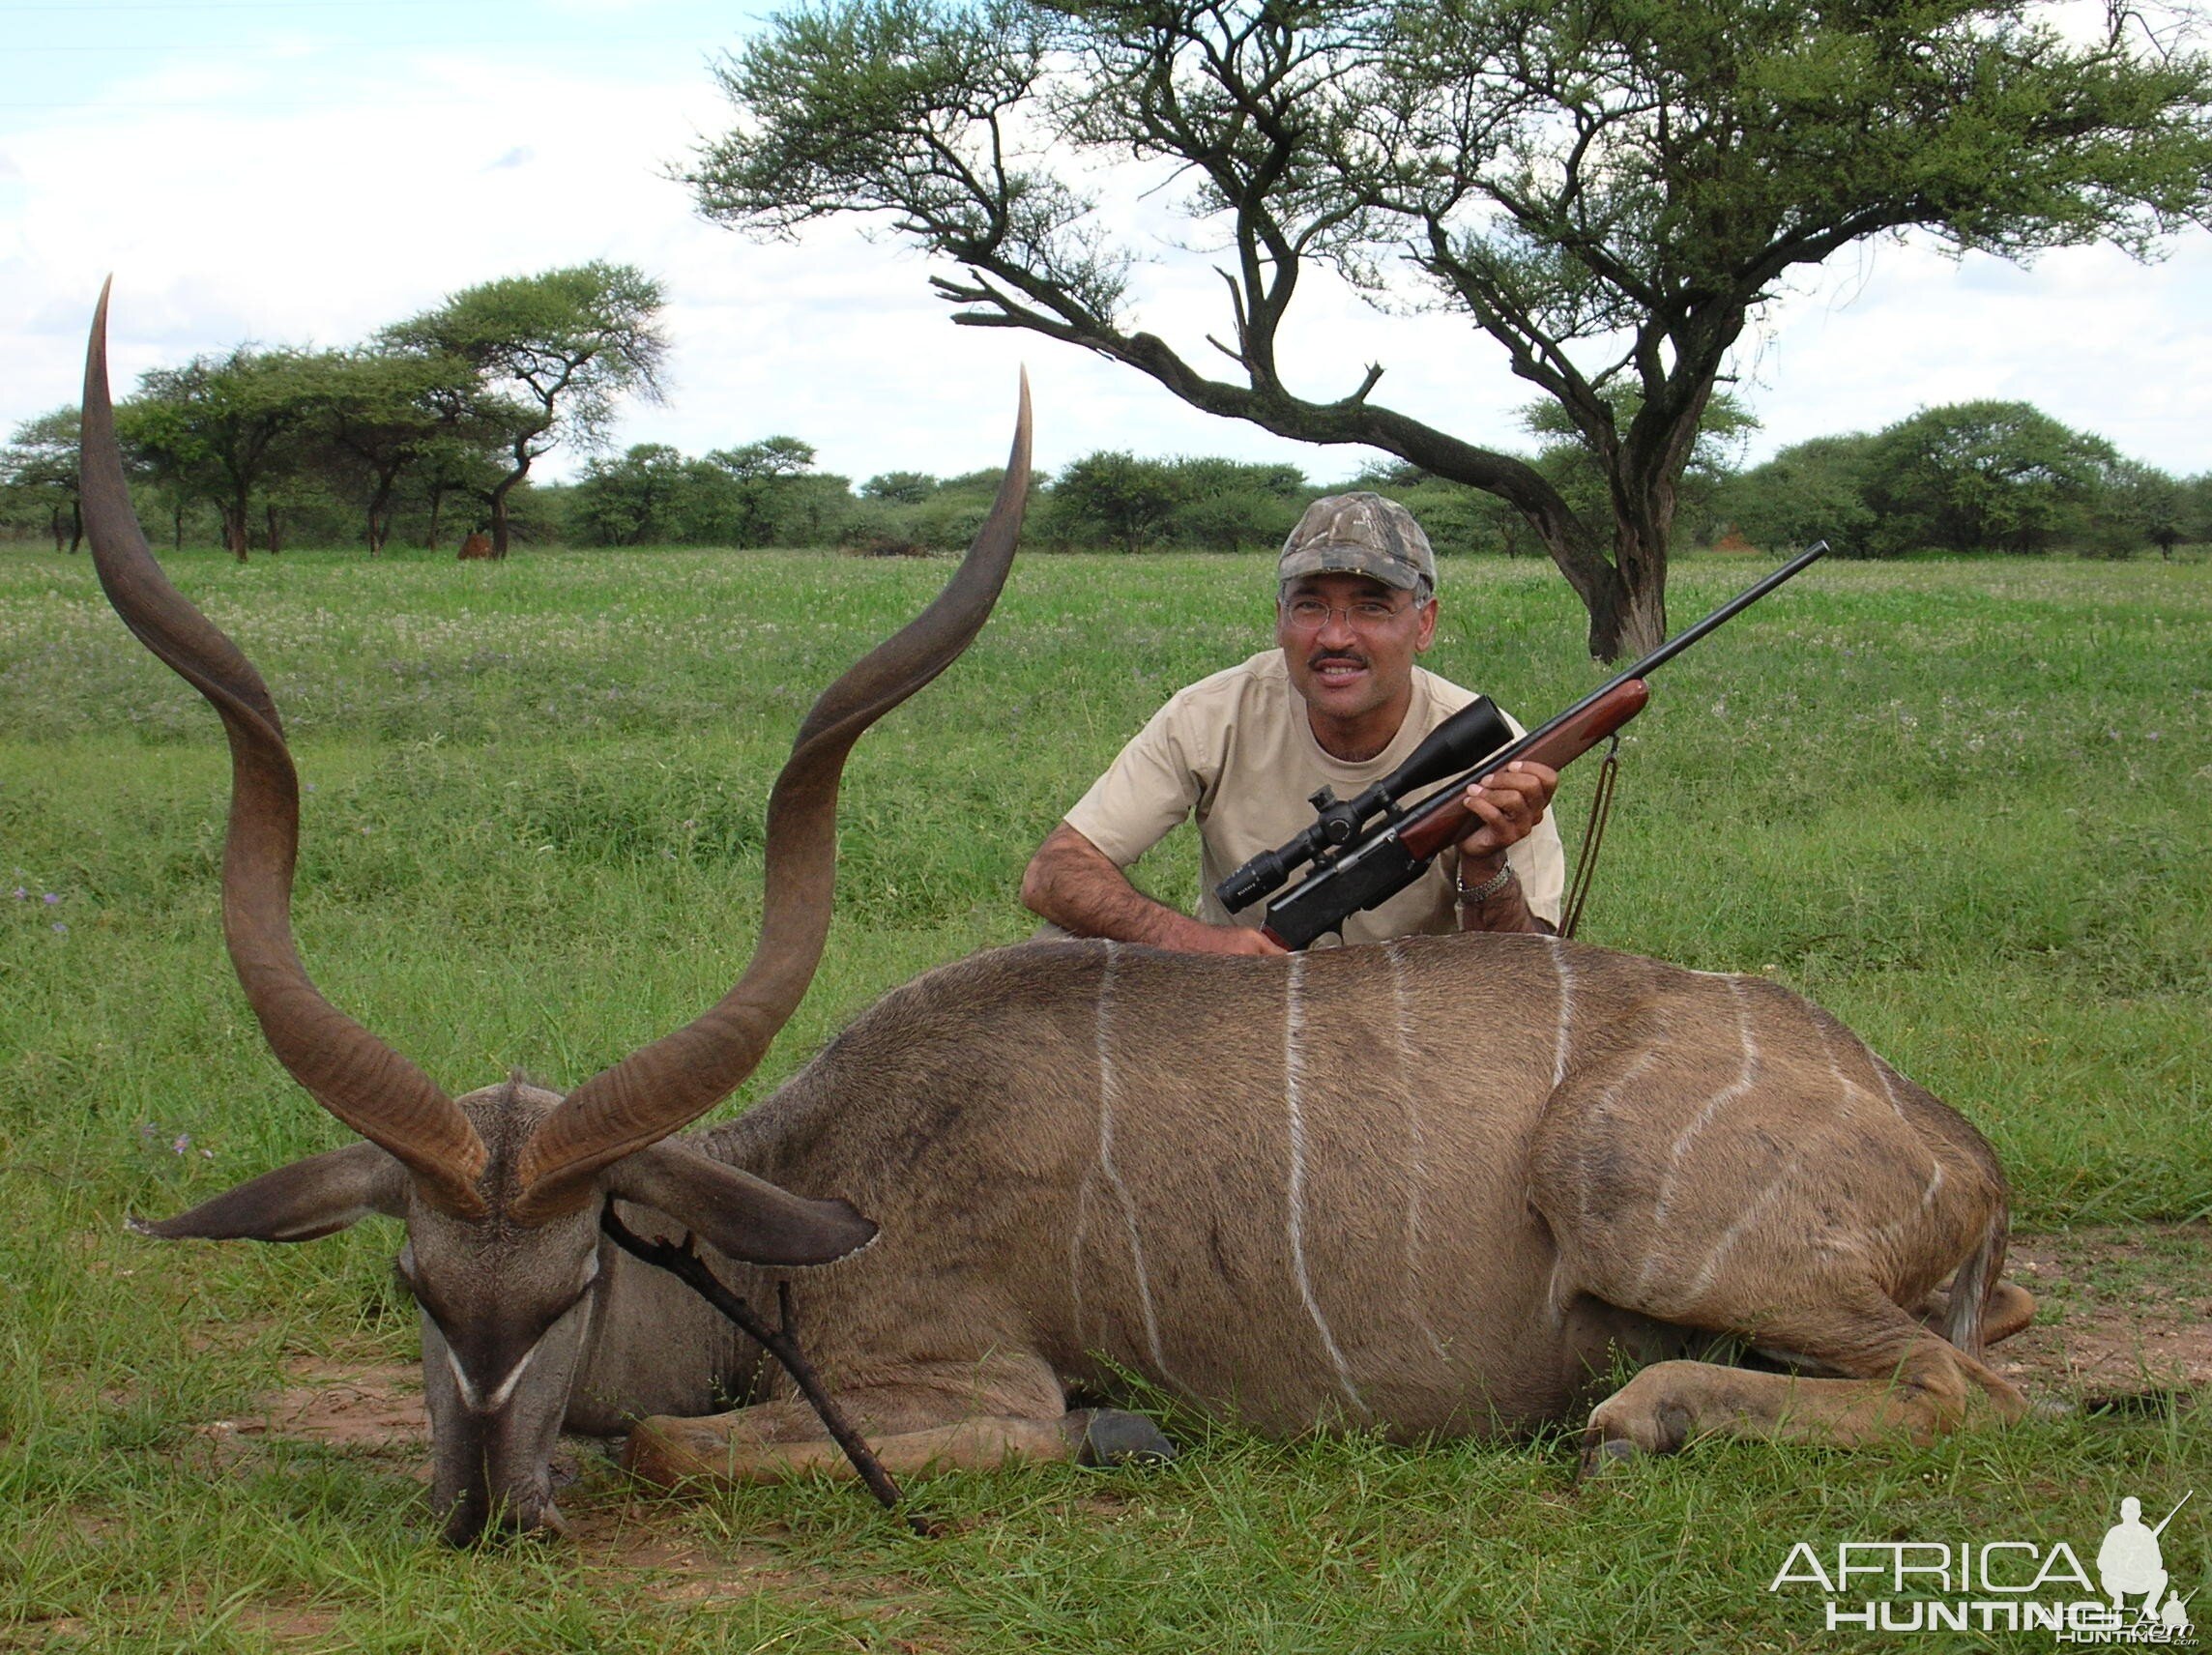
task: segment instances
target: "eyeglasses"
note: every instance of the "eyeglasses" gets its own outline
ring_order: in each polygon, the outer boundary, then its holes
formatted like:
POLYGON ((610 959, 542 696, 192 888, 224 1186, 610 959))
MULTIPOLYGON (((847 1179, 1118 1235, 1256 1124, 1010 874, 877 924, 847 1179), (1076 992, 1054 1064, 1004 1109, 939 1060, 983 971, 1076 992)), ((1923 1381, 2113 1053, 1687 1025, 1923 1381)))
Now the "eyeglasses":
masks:
POLYGON ((1411 608, 1412 604, 1394 604, 1380 598, 1362 598, 1343 606, 1334 606, 1319 598, 1309 596, 1288 600, 1282 606, 1282 613, 1290 628, 1298 633, 1317 632, 1325 627, 1332 616, 1342 615, 1353 629, 1363 633, 1383 630, 1411 608))

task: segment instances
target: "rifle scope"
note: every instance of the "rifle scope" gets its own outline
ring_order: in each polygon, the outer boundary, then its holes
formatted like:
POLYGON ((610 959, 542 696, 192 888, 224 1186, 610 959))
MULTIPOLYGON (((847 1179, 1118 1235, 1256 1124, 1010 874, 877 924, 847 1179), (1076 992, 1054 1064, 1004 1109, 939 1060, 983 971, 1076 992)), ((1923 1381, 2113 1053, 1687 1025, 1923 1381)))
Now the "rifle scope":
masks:
POLYGON ((1338 800, 1325 785, 1309 798, 1319 819, 1283 846, 1259 854, 1217 885, 1216 895, 1232 913, 1274 893, 1306 861, 1319 859, 1350 843, 1372 819, 1386 812, 1395 819, 1398 801, 1407 794, 1473 767, 1513 740, 1512 729, 1488 696, 1480 695, 1431 732, 1401 766, 1349 801, 1338 800))

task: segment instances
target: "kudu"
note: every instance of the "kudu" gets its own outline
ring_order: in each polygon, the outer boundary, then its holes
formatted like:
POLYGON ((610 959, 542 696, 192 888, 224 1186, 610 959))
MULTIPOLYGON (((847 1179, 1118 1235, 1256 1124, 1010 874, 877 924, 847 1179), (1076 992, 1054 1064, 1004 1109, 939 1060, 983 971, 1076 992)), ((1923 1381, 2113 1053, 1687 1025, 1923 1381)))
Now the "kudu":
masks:
POLYGON ((271 1047, 315 1099, 369 1141, 263 1175, 145 1233, 303 1241, 377 1212, 405 1220, 399 1269, 420 1302, 436 1496, 451 1539, 555 1524, 546 1462, 559 1428, 630 1436, 627 1463, 650 1479, 766 1479, 838 1462, 817 1420, 760 1372, 759 1353, 684 1289, 601 1237, 602 1208, 660 1237, 691 1231, 756 1303, 786 1266, 816 1263, 800 1287, 816 1360, 893 1470, 1095 1450, 1101 1416, 1069 1409, 1070 1393, 1109 1394, 1126 1374, 1268 1433, 1366 1426, 1397 1437, 1510 1433, 1575 1417, 1620 1362, 1648 1364, 1588 1414, 1586 1454, 1673 1449, 1705 1432, 1840 1441, 1949 1430, 1983 1401, 2008 1418, 2025 1406, 1979 1350, 2026 1322, 2032 1301, 1999 1277, 2008 1225, 2003 1176, 1982 1137, 1822 1011, 1761 978, 1706 974, 1545 937, 1464 935, 1267 959, 1185 957, 1107 943, 1036 942, 938 969, 881 1000, 768 1101, 707 1133, 670 1138, 742 1081, 799 1001, 822 953, 832 886, 834 796, 843 756, 865 725, 946 666, 983 623, 1010 561, 1027 483, 1028 398, 998 504, 957 575, 925 613, 827 690, 805 721, 770 802, 764 923, 753 964, 716 1007, 562 1096, 514 1081, 451 1101, 426 1076, 324 1001, 295 956, 287 913, 298 821, 295 776, 266 687, 237 649, 166 583, 136 531, 114 445, 103 357, 104 300, 87 366, 84 495, 101 577, 131 629, 217 706, 234 755, 223 913, 232 959, 271 1047), (1688 1357, 1763 1351, 1762 1371, 1688 1357))

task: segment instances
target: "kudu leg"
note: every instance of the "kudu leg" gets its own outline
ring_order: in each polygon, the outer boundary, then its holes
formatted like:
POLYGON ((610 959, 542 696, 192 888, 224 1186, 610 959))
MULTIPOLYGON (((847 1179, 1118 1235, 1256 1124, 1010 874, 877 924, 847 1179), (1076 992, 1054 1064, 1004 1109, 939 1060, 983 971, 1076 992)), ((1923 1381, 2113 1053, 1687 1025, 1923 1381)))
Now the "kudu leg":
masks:
MULTIPOLYGON (((639 1423, 624 1450, 625 1466, 641 1478, 666 1487, 687 1482, 733 1484, 783 1482, 808 1473, 847 1479, 857 1474, 841 1449, 825 1436, 804 1403, 771 1403, 722 1415, 698 1418, 654 1417, 639 1423)), ((1077 1458, 1084 1443, 1086 1417, 1076 1412, 1047 1419, 996 1415, 972 1416, 952 1423, 886 1434, 870 1428, 866 1434, 871 1447, 888 1473, 901 1478, 943 1470, 989 1468, 1015 1462, 1063 1461, 1077 1458)), ((871 1413, 865 1399, 854 1398, 857 1412, 871 1413)))
MULTIPOLYGON (((2023 1331, 2033 1322, 2037 1305, 2033 1293, 2007 1279, 1993 1286, 1983 1316, 1982 1338, 1985 1346, 1996 1345, 2023 1331)), ((1948 1315, 1949 1293, 1938 1291, 1919 1312, 1921 1322, 1932 1331, 1940 1331, 1948 1315)))
POLYGON ((1898 1436, 1923 1444, 1985 1413, 2008 1421, 2026 1412, 2027 1402, 2010 1382, 1922 1326, 1918 1320, 1888 1300, 1871 1296, 1857 1303, 1760 1318, 1760 1342, 1801 1352, 1848 1378, 1820 1379, 1753 1371, 1696 1361, 1665 1361, 1644 1369, 1593 1410, 1584 1439, 1586 1467, 1608 1453, 1608 1444, 1655 1453, 1672 1452, 1700 1437, 1724 1435, 1848 1446, 1898 1436))
MULTIPOLYGON (((983 1468, 1018 1462, 1149 1456, 1166 1451, 1164 1438, 1154 1447, 1097 1426, 1135 1417, 1068 1410, 1059 1381, 1042 1360, 996 1358, 975 1365, 919 1363, 875 1383, 831 1381, 833 1393, 892 1476, 939 1470, 983 1468)), ((632 1431, 624 1460, 632 1472, 659 1485, 697 1480, 727 1483, 773 1482, 815 1471, 841 1477, 854 1472, 809 1406, 798 1399, 768 1402, 712 1417, 648 1417, 632 1431)))

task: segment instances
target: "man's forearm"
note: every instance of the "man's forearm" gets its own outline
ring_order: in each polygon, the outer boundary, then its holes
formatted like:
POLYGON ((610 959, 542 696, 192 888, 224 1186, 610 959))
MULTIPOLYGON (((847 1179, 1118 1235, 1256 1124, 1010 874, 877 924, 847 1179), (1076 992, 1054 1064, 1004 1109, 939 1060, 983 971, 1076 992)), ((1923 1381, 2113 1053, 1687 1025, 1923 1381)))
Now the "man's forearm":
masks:
MULTIPOLYGON (((1277 951, 1247 944, 1247 936, 1224 935, 1226 929, 1188 916, 1140 892, 1121 870, 1080 832, 1063 823, 1047 837, 1025 871, 1020 893, 1024 904, 1044 918, 1078 936, 1105 938, 1184 951, 1225 952, 1225 944, 1237 951, 1277 951)), ((1261 941, 1255 931, 1248 934, 1250 944, 1261 941)))

